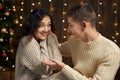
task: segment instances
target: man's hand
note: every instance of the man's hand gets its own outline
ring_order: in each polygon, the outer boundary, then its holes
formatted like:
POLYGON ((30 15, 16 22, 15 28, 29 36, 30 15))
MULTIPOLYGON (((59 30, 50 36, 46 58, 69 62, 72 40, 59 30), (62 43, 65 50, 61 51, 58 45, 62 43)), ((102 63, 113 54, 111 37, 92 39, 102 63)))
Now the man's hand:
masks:
POLYGON ((56 70, 60 70, 66 65, 62 62, 57 60, 50 60, 46 61, 42 61, 42 64, 45 64, 51 67, 56 70))

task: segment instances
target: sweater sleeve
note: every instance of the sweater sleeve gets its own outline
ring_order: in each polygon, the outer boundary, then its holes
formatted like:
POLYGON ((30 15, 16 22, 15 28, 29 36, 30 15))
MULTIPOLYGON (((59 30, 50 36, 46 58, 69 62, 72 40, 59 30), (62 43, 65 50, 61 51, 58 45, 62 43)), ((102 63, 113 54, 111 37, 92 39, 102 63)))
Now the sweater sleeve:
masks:
POLYGON ((105 57, 102 61, 100 65, 99 64, 95 74, 93 76, 89 77, 86 76, 75 70, 67 65, 61 70, 62 74, 66 76, 68 79, 73 80, 114 80, 115 75, 119 67, 120 61, 119 59, 120 55, 120 54, 118 54, 114 53, 110 55, 105 57))
POLYGON ((71 56, 70 51, 70 47, 69 49, 72 38, 72 35, 67 41, 61 44, 59 44, 60 52, 61 50, 62 55, 67 57, 71 56))
POLYGON ((32 42, 34 43, 31 43, 25 47, 23 48, 22 53, 20 57, 20 60, 23 66, 24 66, 31 71, 31 72, 39 75, 47 73, 47 68, 48 66, 41 64, 41 60, 42 61, 46 58, 45 54, 40 53, 40 50, 37 46, 36 48, 36 43, 32 42))
MULTIPOLYGON (((61 61, 62 61, 62 56, 60 51, 59 48, 58 44, 59 44, 58 40, 56 35, 52 33, 48 38, 48 44, 49 44, 51 48, 50 49, 52 50, 53 58, 57 59, 61 61)), ((50 55, 51 55, 51 54, 50 53, 50 55)))

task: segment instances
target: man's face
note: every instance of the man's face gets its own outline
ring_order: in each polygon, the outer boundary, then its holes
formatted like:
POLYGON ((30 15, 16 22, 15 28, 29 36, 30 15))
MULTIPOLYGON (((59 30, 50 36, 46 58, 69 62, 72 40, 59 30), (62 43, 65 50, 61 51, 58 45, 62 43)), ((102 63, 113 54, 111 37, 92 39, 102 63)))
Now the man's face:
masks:
POLYGON ((74 21, 72 17, 68 17, 68 27, 67 32, 71 34, 72 36, 73 34, 73 37, 77 38, 81 38, 83 30, 82 32, 82 29, 80 23, 79 23, 75 21, 74 21))

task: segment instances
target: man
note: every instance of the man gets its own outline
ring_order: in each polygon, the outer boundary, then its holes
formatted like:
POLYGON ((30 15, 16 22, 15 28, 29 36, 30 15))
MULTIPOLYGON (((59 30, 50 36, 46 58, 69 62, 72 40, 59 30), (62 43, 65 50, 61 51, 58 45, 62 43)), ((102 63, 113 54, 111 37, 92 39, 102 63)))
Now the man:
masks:
POLYGON ((60 70, 60 72, 55 75, 53 80, 55 79, 56 80, 114 80, 115 75, 119 67, 120 63, 120 50, 118 46, 115 43, 101 35, 96 29, 96 18, 97 20, 96 14, 94 10, 90 5, 86 4, 81 4, 83 5, 77 5, 69 10, 68 13, 68 33, 72 34, 70 38, 66 42, 61 44, 60 49, 62 53, 63 56, 68 56, 72 57, 73 67, 73 68, 60 61, 56 60, 47 61, 43 61, 43 65, 44 64, 48 65, 58 70, 60 70), (60 78, 61 77, 63 78, 60 78))

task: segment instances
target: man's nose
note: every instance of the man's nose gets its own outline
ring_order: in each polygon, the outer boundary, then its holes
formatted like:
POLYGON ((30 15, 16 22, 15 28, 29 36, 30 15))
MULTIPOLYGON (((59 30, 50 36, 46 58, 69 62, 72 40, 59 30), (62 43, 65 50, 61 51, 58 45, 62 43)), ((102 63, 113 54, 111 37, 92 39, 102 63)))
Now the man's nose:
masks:
POLYGON ((68 26, 67 31, 67 33, 70 33, 70 28, 68 26))

